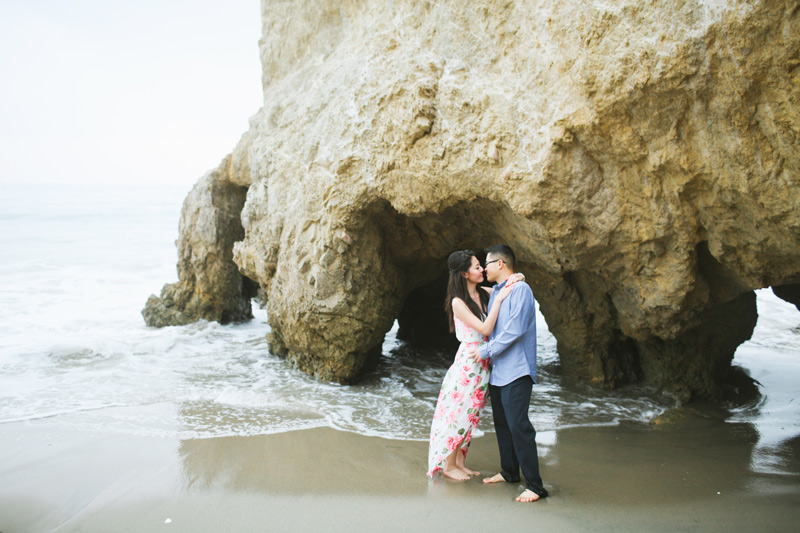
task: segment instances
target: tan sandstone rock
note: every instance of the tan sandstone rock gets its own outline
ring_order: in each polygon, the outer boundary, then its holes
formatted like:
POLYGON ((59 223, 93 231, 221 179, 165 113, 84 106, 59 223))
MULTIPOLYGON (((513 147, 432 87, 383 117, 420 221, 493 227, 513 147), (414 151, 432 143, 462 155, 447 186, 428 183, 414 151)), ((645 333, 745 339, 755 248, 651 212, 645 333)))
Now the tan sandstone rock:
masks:
POLYGON ((164 286, 160 297, 150 296, 142 313, 147 325, 158 327, 191 323, 200 319, 214 320, 223 323, 252 319, 251 298, 256 294, 256 287, 252 281, 242 276, 232 260, 232 249, 234 242, 242 239, 244 232, 239 220, 247 189, 231 183, 228 179, 231 157, 224 158, 219 168, 201 178, 184 201, 180 223, 178 244, 179 254, 178 270, 179 282, 164 286))
MULTIPOLYGON (((359 1, 325 2, 264 0, 262 50, 264 106, 251 120, 251 128, 217 172, 199 182, 198 188, 248 187, 241 218, 244 238, 235 238, 232 257, 240 272, 264 289, 271 328, 270 347, 321 380, 354 380, 397 316, 416 315, 421 306, 441 305, 442 276, 448 252, 506 242, 513 247, 555 336, 565 373, 608 387, 639 380, 678 392, 681 398, 716 394, 738 344, 749 337, 757 317, 753 289, 800 283, 800 67, 800 4, 796 1, 681 1, 665 2, 568 0, 540 1, 359 1)), ((204 261, 186 261, 181 283, 197 294, 210 295, 200 281, 217 263, 231 266, 225 252, 204 261)), ((181 240, 204 229, 182 225, 181 240)))

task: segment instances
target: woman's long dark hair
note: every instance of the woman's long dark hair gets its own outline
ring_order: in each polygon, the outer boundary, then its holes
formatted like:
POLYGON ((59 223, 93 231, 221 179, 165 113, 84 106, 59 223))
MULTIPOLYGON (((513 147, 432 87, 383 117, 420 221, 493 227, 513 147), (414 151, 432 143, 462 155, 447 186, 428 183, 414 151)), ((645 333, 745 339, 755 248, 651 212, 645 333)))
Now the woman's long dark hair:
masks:
POLYGON ((448 315, 450 331, 455 333, 455 326, 452 305, 452 298, 460 298, 465 302, 472 313, 483 321, 483 315, 488 304, 489 296, 485 290, 479 288, 478 291, 481 304, 481 309, 468 294, 467 281, 461 274, 468 271, 472 263, 472 258, 477 256, 470 250, 461 250, 451 253, 448 258, 449 278, 447 288, 447 294, 445 302, 445 310, 448 315))

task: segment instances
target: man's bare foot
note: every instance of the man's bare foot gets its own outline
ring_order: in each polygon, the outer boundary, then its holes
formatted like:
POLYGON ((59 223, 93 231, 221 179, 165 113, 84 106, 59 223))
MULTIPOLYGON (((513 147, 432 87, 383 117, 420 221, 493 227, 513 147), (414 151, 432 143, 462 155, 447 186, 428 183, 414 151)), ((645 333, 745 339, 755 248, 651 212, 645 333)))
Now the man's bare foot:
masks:
POLYGON ((540 499, 541 496, 527 488, 520 496, 516 498, 516 502, 534 502, 540 499))
POLYGON ((450 469, 445 468, 443 471, 444 476, 457 481, 464 481, 469 480, 469 475, 458 468, 454 468, 450 469))
POLYGON ((505 482, 505 478, 503 478, 502 474, 499 473, 489 478, 484 478, 483 481, 484 484, 489 484, 501 482, 505 482))

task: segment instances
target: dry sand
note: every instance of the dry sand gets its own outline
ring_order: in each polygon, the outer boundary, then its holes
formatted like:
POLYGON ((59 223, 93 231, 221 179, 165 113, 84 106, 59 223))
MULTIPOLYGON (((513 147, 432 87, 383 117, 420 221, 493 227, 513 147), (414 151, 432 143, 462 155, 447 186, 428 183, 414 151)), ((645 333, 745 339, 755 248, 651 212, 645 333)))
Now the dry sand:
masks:
MULTIPOLYGON (((688 416, 669 428, 656 430, 640 425, 564 429, 555 433, 555 441, 540 449, 543 477, 551 497, 529 505, 513 501, 523 488, 515 484, 482 485, 478 478, 463 483, 441 480, 429 481, 425 476, 428 443, 379 439, 323 428, 272 435, 176 441, 162 438, 122 436, 101 437, 54 429, 46 421, 5 424, 0 429, 0 533, 52 531, 86 532, 409 531, 492 527, 520 531, 796 531, 800 520, 800 463, 796 439, 770 455, 767 461, 753 452, 758 437, 750 424, 733 424, 698 416, 688 416)), ((489 475, 498 467, 494 434, 474 440, 467 464, 489 475)))

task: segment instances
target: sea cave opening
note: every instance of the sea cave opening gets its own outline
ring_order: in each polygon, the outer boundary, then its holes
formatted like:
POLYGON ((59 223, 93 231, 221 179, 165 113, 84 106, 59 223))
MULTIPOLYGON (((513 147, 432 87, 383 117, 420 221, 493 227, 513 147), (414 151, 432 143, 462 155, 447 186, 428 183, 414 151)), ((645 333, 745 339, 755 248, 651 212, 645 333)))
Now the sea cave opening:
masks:
POLYGON ((400 214, 385 200, 369 208, 369 220, 381 229, 384 251, 390 263, 401 272, 404 283, 398 290, 399 298, 394 326, 401 350, 409 357, 443 363, 454 354, 459 344, 454 334, 449 331, 448 320, 444 308, 448 275, 447 258, 454 250, 472 250, 483 265, 486 256, 485 249, 495 244, 505 243, 512 247, 517 257, 517 270, 523 273, 533 287, 537 272, 542 270, 536 263, 529 246, 530 236, 520 225, 519 217, 513 213, 507 205, 484 198, 477 198, 470 201, 461 201, 438 212, 412 216, 400 214))

